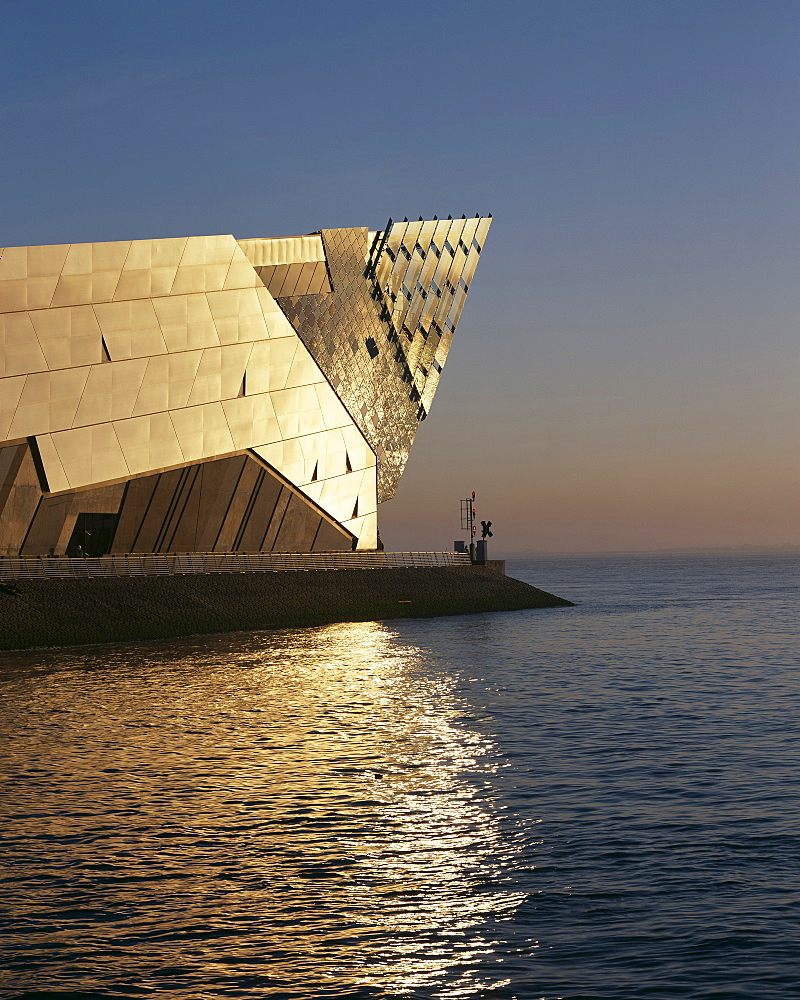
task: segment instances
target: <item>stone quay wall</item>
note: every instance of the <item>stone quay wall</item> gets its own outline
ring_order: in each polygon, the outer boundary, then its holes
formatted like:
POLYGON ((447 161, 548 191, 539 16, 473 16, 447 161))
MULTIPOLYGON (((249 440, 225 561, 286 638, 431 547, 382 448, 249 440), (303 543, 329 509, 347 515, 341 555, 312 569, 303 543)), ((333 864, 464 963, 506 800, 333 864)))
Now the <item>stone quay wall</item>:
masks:
POLYGON ((165 638, 174 636, 363 621, 570 606, 570 602, 500 573, 497 566, 469 566, 222 574, 104 578, 25 580, 0 584, 0 650, 165 638))

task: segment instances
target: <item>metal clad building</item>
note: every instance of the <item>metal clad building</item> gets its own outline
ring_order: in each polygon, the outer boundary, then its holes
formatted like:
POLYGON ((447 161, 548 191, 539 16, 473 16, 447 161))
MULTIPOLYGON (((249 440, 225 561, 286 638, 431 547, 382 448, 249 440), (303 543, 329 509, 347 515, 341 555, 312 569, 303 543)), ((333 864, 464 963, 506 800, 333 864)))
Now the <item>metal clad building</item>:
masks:
POLYGON ((427 416, 490 222, 478 217, 388 224, 384 230, 340 229, 289 239, 236 239, 231 235, 103 243, 7 248, 0 253, 0 555, 200 552, 303 552, 376 548, 378 503, 393 497, 419 422, 427 416))

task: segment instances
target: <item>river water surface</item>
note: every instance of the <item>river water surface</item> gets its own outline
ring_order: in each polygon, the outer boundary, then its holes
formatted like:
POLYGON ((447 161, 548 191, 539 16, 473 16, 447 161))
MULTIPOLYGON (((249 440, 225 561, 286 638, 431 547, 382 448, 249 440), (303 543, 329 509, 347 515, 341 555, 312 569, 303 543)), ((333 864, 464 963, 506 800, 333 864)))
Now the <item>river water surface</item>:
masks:
POLYGON ((796 557, 752 557, 547 559, 509 562, 509 572, 579 603, 571 608, 189 638, 159 642, 0 654, 2 764, 0 902, 0 997, 178 997, 541 998, 563 1000, 669 997, 781 1000, 800 997, 800 667, 796 557))

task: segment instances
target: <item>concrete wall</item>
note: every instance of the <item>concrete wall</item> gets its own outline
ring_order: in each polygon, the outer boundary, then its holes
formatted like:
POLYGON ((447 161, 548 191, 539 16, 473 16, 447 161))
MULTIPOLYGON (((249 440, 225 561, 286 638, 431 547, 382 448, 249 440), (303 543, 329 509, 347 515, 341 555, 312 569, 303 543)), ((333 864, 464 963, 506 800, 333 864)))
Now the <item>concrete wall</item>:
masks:
POLYGON ((362 621, 548 607, 569 606, 569 602, 483 567, 466 567, 224 574, 137 578, 26 581, 0 586, 0 649, 146 639, 192 634, 320 624, 340 621, 362 621))

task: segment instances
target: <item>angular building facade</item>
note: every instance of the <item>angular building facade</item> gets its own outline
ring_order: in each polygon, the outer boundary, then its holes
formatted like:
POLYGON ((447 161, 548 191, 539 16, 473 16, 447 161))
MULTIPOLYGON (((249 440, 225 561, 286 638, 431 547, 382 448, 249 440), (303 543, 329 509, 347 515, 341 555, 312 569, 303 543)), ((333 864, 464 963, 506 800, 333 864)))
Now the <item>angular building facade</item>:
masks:
POLYGON ((393 497, 419 423, 427 417, 490 223, 490 218, 388 223, 384 230, 336 229, 288 239, 243 239, 221 236, 10 248, 0 251, 0 554, 8 556, 128 553, 370 550, 377 546, 377 504, 393 497))

